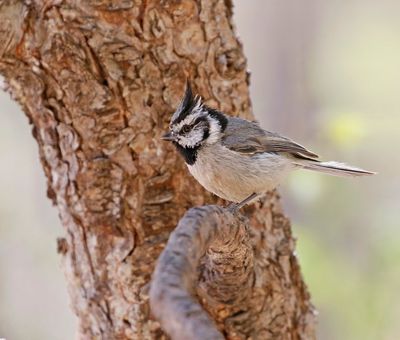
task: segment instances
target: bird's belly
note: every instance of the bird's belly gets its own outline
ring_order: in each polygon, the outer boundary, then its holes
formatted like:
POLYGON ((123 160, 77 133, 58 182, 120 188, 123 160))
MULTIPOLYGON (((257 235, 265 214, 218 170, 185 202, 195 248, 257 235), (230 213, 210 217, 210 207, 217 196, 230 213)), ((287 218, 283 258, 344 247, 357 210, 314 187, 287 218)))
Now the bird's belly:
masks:
POLYGON ((266 154, 250 156, 237 154, 232 155, 227 148, 217 155, 204 153, 199 155, 194 165, 188 165, 189 170, 199 183, 209 191, 224 199, 234 202, 240 202, 249 196, 254 193, 262 193, 274 189, 281 181, 292 167, 290 161, 283 156, 272 154, 266 154))

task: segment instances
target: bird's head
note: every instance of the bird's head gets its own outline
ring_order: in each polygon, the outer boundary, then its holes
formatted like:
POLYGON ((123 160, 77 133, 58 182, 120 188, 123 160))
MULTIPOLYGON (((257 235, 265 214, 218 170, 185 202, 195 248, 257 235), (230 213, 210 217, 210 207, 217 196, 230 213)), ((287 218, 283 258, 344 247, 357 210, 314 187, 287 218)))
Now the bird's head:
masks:
POLYGON ((187 82, 186 90, 183 98, 171 119, 168 132, 162 136, 162 140, 172 141, 178 148, 191 149, 197 149, 205 144, 211 144, 215 143, 219 140, 221 132, 226 128, 227 122, 227 117, 222 113, 210 108, 203 104, 199 96, 194 96, 189 82, 187 82))

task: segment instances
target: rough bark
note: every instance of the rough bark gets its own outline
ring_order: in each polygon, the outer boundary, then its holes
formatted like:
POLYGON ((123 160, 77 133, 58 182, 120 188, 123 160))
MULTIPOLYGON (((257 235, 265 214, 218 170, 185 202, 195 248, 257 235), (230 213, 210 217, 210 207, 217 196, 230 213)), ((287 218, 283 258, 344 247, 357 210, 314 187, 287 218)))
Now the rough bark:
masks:
MULTIPOLYGON (((187 77, 209 105, 231 114, 251 118, 245 57, 231 23, 232 7, 230 1, 216 0, 159 1, 151 0, 34 1, 0 0, 0 73, 4 76, 10 93, 21 105, 33 125, 33 134, 38 143, 40 157, 48 182, 48 195, 57 207, 67 236, 58 241, 72 306, 79 319, 81 339, 157 339, 166 337, 157 321, 152 318, 149 308, 149 282, 156 260, 179 219, 189 207, 216 201, 189 176, 183 162, 170 145, 160 142, 159 138, 180 98, 187 77)), ((243 339, 250 336, 255 339, 309 339, 314 337, 313 309, 294 254, 294 243, 288 221, 282 214, 277 195, 271 194, 261 202, 247 209, 248 226, 238 224, 233 237, 243 237, 244 249, 252 249, 248 258, 239 252, 233 260, 243 259, 245 268, 238 264, 230 269, 218 264, 212 253, 225 245, 217 242, 225 227, 217 233, 205 257, 198 258, 198 289, 194 293, 217 326, 220 333, 231 339, 243 339), (235 289, 221 289, 210 273, 218 268, 240 272, 251 267, 251 280, 242 281, 247 293, 237 297, 235 289)), ((228 227, 230 217, 213 207, 221 225, 228 227)))
MULTIPOLYGON (((276 273, 266 268, 274 265, 260 246, 264 241, 263 230, 251 227, 243 216, 234 216, 229 210, 216 206, 205 206, 189 210, 172 233, 154 271, 150 293, 150 303, 155 315, 163 327, 173 339, 181 340, 224 339, 223 334, 232 339, 272 339, 299 338, 299 333, 293 329, 303 326, 293 324, 287 314, 287 308, 276 304, 290 304, 295 307, 299 298, 308 298, 293 295, 293 292, 283 292, 285 285, 285 275, 288 289, 294 283, 287 277, 292 274, 275 267, 276 273), (285 301, 275 301, 274 291, 282 295, 285 301)), ((276 226, 287 228, 287 220, 273 221, 276 226)), ((311 321, 300 316, 297 322, 311 321)), ((303 333, 304 338, 311 338, 311 333, 303 333)), ((281 259, 281 266, 286 261, 281 259)))

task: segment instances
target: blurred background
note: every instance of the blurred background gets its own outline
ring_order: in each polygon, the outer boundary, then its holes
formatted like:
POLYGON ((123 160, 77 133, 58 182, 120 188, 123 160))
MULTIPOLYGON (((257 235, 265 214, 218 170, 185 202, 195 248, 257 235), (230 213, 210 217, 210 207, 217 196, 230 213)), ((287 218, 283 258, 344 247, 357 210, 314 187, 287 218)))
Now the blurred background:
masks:
MULTIPOLYGON (((397 294, 400 284, 400 152, 396 149, 400 142, 400 3, 396 0, 344 0, 340 1, 306 0, 301 1, 263 0, 253 1, 235 0, 235 22, 245 50, 251 75, 251 90, 254 112, 265 128, 288 136, 323 156, 327 160, 338 160, 379 172, 378 176, 356 179, 337 178, 304 171, 293 174, 280 189, 286 213, 290 216, 297 241, 297 252, 313 301, 319 312, 318 339, 400 339, 400 299, 397 294)), ((46 185, 37 154, 37 148, 26 118, 6 94, 0 91, 0 160, 0 335, 9 339, 67 340, 75 337, 76 320, 68 306, 68 298, 56 249, 56 237, 63 234, 56 212, 46 197, 46 185)))

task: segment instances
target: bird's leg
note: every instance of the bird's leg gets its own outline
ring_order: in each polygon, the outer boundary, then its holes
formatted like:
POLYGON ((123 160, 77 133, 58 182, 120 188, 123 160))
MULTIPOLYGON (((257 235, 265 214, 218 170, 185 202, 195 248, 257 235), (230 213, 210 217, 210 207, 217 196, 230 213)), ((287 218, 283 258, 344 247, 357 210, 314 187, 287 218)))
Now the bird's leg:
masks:
POLYGON ((231 203, 227 208, 230 212, 235 213, 239 212, 237 211, 239 210, 248 203, 257 197, 258 195, 257 193, 253 193, 242 201, 238 203, 231 203))

